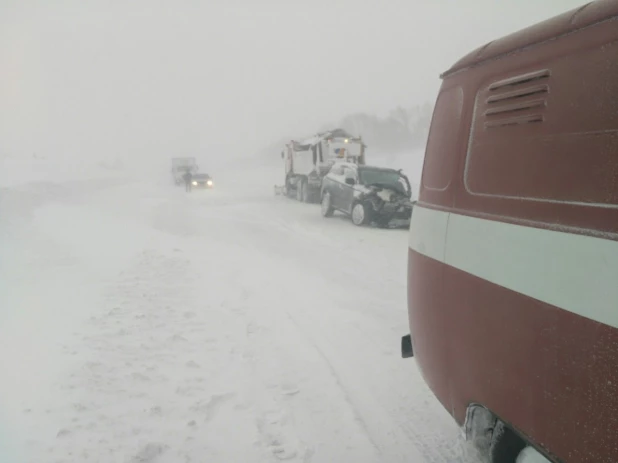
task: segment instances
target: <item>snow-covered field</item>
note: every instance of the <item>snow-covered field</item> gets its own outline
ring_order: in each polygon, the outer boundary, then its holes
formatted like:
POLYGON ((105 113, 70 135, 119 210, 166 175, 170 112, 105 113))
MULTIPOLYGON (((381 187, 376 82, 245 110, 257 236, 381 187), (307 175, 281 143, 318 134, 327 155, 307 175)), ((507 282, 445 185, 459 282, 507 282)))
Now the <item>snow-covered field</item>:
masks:
POLYGON ((23 463, 116 462, 120 463, 235 462, 462 462, 467 448, 460 439, 458 429, 424 384, 413 360, 400 359, 400 338, 407 333, 406 286, 407 231, 358 228, 342 217, 321 218, 318 206, 302 204, 273 195, 273 184, 281 182, 278 168, 258 163, 212 172, 217 189, 189 194, 171 184, 166 168, 156 176, 123 171, 121 166, 95 165, 82 172, 53 170, 53 163, 29 159, 27 164, 12 160, 10 178, 3 175, 0 196, 0 461, 23 463), (33 163, 40 167, 32 177, 33 163))

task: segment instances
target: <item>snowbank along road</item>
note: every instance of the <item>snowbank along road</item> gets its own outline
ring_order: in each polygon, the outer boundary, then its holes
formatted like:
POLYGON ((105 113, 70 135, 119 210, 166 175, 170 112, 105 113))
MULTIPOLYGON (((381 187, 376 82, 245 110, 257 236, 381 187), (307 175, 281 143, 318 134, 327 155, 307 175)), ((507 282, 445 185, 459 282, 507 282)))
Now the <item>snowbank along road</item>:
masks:
POLYGON ((107 462, 377 462, 462 462, 467 452, 452 421, 425 386, 413 362, 400 359, 399 338, 408 331, 405 290, 407 231, 358 228, 341 216, 324 220, 317 207, 273 196, 270 169, 258 176, 254 165, 246 173, 214 174, 216 189, 188 194, 165 178, 158 181, 99 174, 77 180, 53 178, 7 186, 0 191, 0 367, 4 377, 0 385, 0 461, 32 463, 107 462))

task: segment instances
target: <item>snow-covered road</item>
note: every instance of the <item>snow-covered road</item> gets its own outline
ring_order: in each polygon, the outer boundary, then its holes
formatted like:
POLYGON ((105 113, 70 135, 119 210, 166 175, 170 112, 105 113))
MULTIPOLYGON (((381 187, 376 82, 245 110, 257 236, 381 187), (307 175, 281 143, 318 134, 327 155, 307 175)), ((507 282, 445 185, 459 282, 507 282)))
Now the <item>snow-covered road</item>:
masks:
POLYGON ((0 204, 0 367, 3 373, 0 396, 0 460, 29 463, 110 462, 124 463, 237 462, 460 462, 465 448, 451 419, 427 389, 413 361, 400 359, 400 337, 408 331, 405 294, 407 231, 358 228, 342 217, 322 218, 317 207, 273 196, 271 178, 252 169, 241 175, 237 172, 215 176, 217 190, 188 194, 163 180, 131 179, 121 176, 75 181, 25 183, 2 189, 0 204))

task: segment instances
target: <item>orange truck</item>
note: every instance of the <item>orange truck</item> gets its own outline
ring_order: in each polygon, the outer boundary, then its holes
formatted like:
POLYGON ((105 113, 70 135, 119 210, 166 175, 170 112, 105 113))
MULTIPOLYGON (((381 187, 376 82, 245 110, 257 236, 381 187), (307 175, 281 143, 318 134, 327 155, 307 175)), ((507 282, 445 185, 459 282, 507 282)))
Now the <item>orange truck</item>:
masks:
POLYGON ((419 199, 412 212, 408 256, 408 306, 410 333, 402 338, 402 356, 415 358, 426 383, 487 459, 493 463, 546 462, 561 463, 618 463, 618 0, 599 0, 489 43, 459 60, 444 75, 435 106, 425 157, 419 199))

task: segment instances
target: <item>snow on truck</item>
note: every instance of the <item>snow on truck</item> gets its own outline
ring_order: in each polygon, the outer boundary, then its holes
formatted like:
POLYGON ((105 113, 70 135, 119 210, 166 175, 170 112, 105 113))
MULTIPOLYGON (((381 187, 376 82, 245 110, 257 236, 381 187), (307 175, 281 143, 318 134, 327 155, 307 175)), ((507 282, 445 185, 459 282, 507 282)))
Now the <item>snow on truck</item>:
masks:
POLYGON ((415 358, 426 382, 481 452, 492 463, 540 462, 579 463, 618 462, 618 0, 600 0, 490 43, 467 55, 443 74, 427 145, 419 198, 411 215, 408 258, 408 305, 410 334, 402 338, 402 356, 415 358))
POLYGON ((285 183, 283 187, 275 187, 275 194, 284 194, 303 202, 319 202, 322 182, 323 177, 327 174, 332 165, 337 161, 351 162, 358 165, 365 165, 365 146, 360 137, 355 137, 341 129, 330 130, 300 141, 292 140, 284 146, 280 156, 284 160, 285 176, 285 183))

